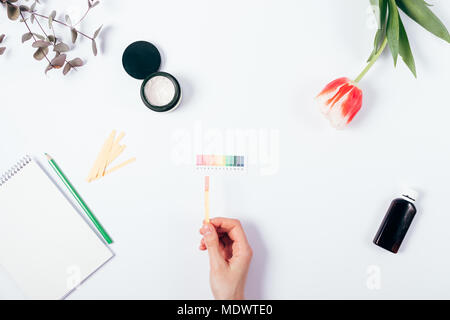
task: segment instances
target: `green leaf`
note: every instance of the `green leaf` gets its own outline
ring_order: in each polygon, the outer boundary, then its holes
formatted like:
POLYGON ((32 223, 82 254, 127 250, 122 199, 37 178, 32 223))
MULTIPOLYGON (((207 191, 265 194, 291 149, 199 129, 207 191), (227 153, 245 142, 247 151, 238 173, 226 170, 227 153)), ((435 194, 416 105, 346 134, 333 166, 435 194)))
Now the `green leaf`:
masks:
POLYGON ((450 35, 448 31, 445 26, 433 12, 429 9, 428 5, 425 1, 421 0, 397 0, 398 7, 404 12, 411 18, 427 30, 438 37, 450 43, 450 35))
POLYGON ((395 0, 388 0, 388 4, 389 10, 387 26, 387 36, 388 42, 392 55, 394 59, 394 65, 396 65, 399 51, 399 15, 395 0))
POLYGON ((386 34, 386 26, 387 4, 387 0, 370 0, 372 5, 378 6, 379 12, 378 30, 375 36, 374 43, 374 48, 370 56, 367 61, 369 62, 378 51, 380 48, 386 34))
POLYGON ((380 26, 382 26, 385 30, 386 26, 386 21, 388 5, 388 0, 379 0, 380 16, 380 26))
POLYGON ((381 29, 378 29, 375 36, 374 43, 374 48, 371 54, 367 60, 368 63, 371 60, 378 50, 378 44, 380 40, 381 36, 383 33, 381 29))
POLYGON ((400 18, 399 21, 399 37, 400 35, 399 44, 399 53, 405 63, 411 71, 416 78, 417 78, 416 68, 414 59, 410 46, 406 31, 402 22, 400 18))

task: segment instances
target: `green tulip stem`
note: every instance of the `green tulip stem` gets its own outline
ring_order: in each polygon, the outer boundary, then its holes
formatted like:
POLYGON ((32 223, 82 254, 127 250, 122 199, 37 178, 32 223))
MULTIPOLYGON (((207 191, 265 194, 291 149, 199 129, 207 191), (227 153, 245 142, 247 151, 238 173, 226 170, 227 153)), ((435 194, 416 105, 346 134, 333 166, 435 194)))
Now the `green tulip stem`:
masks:
POLYGON ((367 65, 364 69, 358 76, 354 81, 354 82, 359 83, 360 81, 366 74, 377 60, 380 56, 386 47, 387 43, 387 37, 385 37, 384 40, 379 49, 376 53, 369 61, 367 65))

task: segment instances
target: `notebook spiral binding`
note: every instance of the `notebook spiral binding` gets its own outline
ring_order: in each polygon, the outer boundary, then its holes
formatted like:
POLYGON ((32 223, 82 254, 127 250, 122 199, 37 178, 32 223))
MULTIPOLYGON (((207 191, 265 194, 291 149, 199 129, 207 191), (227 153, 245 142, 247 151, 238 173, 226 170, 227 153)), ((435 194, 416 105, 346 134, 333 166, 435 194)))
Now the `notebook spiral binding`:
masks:
POLYGON ((0 187, 8 181, 21 170, 28 164, 32 161, 32 160, 31 156, 27 155, 21 159, 7 171, 2 175, 0 177, 0 187))

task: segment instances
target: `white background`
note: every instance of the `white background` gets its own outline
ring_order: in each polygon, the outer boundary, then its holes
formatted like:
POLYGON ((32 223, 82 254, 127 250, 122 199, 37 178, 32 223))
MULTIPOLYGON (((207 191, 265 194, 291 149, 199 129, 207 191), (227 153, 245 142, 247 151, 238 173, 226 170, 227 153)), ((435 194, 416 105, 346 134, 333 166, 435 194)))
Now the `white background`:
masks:
MULTIPOLYGON (((308 298, 450 298, 450 211, 448 202, 449 118, 450 46, 402 15, 416 60, 419 78, 415 80, 401 60, 395 70, 390 54, 386 51, 361 83, 364 94, 363 109, 349 127, 341 132, 332 129, 314 104, 313 99, 326 83, 340 76, 356 77, 372 49, 374 29, 370 28, 369 1, 229 0, 162 0, 132 1, 106 0, 94 9, 82 25, 82 30, 90 34, 102 23, 104 28, 99 40, 100 54, 95 58, 90 52, 90 43, 83 38, 69 58, 80 56, 86 61, 86 66, 64 78, 57 70, 44 75, 45 63, 33 61, 31 43, 20 44, 20 36, 27 31, 20 22, 9 22, 1 7, 0 33, 6 33, 7 52, 0 59, 0 171, 6 169, 26 152, 41 156, 44 151, 53 155, 115 240, 112 248, 117 256, 71 295, 69 299, 114 298, 178 298, 185 299, 210 298, 207 255, 198 250, 200 228, 203 215, 203 177, 195 173, 192 166, 176 164, 172 155, 178 146, 173 135, 181 130, 193 136, 198 124, 206 131, 214 129, 224 133, 237 129, 279 133, 278 143, 270 144, 272 155, 279 159, 279 168, 274 175, 263 175, 256 169, 246 174, 212 178, 213 213, 241 219, 255 252, 247 287, 247 298, 293 299, 308 298), (144 107, 139 96, 140 82, 128 76, 121 66, 121 56, 127 45, 136 40, 147 40, 156 44, 163 54, 162 69, 176 76, 184 89, 183 105, 173 113, 157 114, 144 107), (421 193, 417 217, 399 254, 393 255, 373 245, 372 240, 391 200, 399 194, 403 185, 415 186, 421 193), (96 183, 88 184, 85 179, 102 144, 112 129, 126 132, 123 160, 136 155, 137 162, 96 183), (380 271, 380 289, 371 291, 367 285, 372 265, 380 271)), ((57 1, 47 0, 39 7, 45 14, 56 8, 59 18, 68 10, 75 22, 86 6, 85 0, 57 1)), ((450 7, 443 1, 433 1, 433 10, 450 27, 450 7)), ((56 31, 68 41, 69 31, 58 27, 56 31)))

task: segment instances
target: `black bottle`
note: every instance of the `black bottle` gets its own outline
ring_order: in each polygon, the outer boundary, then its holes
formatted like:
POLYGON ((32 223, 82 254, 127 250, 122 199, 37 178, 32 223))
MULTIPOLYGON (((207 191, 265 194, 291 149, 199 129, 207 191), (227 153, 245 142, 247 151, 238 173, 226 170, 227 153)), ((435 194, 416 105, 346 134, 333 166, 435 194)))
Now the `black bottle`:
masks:
POLYGON ((418 195, 414 190, 409 190, 403 193, 401 198, 398 198, 393 201, 373 241, 377 245, 393 253, 397 253, 417 211, 414 204, 418 195))

